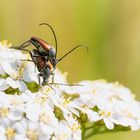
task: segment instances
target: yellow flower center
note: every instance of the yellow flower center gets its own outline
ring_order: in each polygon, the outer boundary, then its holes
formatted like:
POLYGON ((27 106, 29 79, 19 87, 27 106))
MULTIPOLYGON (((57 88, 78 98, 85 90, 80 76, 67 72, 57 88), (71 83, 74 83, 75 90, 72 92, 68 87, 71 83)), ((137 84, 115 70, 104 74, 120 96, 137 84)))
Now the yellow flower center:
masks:
POLYGON ((42 86, 40 90, 42 94, 46 95, 51 91, 53 90, 49 87, 47 86, 42 86))
POLYGON ((102 116, 110 117, 111 116, 111 112, 100 111, 102 112, 98 113, 102 116))
POLYGON ((111 102, 115 99, 120 100, 122 100, 119 96, 115 95, 113 95, 109 97, 109 101, 111 102))
POLYGON ((133 116, 128 110, 124 110, 123 113, 129 118, 133 118, 133 116))
POLYGON ((4 40, 0 42, 0 45, 6 47, 11 47, 12 45, 10 42, 9 44, 7 40, 4 40))
POLYGON ((38 136, 39 136, 38 132, 37 132, 33 130, 28 130, 26 134, 27 137, 31 140, 38 140, 38 136))
POLYGON ((25 64, 21 64, 23 65, 19 66, 18 71, 11 75, 11 77, 15 80, 21 80, 23 77, 23 73, 25 68, 25 64))
POLYGON ((87 105, 83 105, 82 108, 84 109, 84 113, 86 113, 86 111, 90 109, 87 105))
POLYGON ((94 89, 93 92, 93 94, 96 94, 96 89, 94 89))
POLYGON ((90 108, 86 105, 83 105, 83 107, 85 110, 90 108))
POLYGON ((70 97, 68 98, 64 98, 63 96, 63 105, 66 106, 71 102, 71 98, 70 97))
POLYGON ((22 101, 18 99, 14 98, 12 98, 11 101, 11 105, 13 105, 17 106, 22 104, 22 101))
POLYGON ((80 129, 80 124, 79 126, 78 122, 77 122, 73 123, 73 124, 71 128, 71 130, 75 132, 80 129))
POLYGON ((46 113, 42 112, 44 113, 41 113, 39 117, 41 122, 43 122, 47 124, 51 122, 51 120, 50 115, 49 117, 46 113))
POLYGON ((0 108, 0 116, 1 118, 6 117, 7 117, 9 113, 9 109, 7 108, 0 108))
POLYGON ((9 127, 9 129, 8 127, 5 133, 5 135, 6 135, 8 140, 12 140, 14 138, 15 134, 15 130, 14 129, 9 127))
POLYGON ((108 112, 107 115, 109 118, 111 116, 111 112, 108 112))
POLYGON ((114 84, 114 86, 119 87, 123 87, 125 86, 121 85, 117 80, 114 84))
POLYGON ((68 139, 68 134, 63 134, 59 136, 58 139, 59 140, 63 140, 68 139))
POLYGON ((44 97, 36 98, 35 102, 39 104, 40 105, 44 105, 46 102, 48 98, 48 96, 42 96, 44 97))

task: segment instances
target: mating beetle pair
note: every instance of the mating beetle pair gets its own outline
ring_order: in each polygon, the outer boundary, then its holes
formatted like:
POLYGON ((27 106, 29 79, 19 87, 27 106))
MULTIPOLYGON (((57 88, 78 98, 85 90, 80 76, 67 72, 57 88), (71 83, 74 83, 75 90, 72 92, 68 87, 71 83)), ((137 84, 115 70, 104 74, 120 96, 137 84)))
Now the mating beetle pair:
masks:
MULTIPOLYGON (((51 29, 54 36, 55 42, 56 52, 48 43, 41 39, 36 37, 31 37, 31 39, 25 42, 16 49, 27 51, 29 52, 32 59, 33 60, 26 60, 28 61, 32 61, 35 65, 37 68, 39 72, 39 85, 40 83, 40 77, 44 78, 43 79, 43 83, 42 81, 41 85, 45 85, 45 84, 49 85, 48 80, 52 74, 53 77, 52 80, 52 85, 53 83, 55 84, 53 79, 54 79, 54 73, 53 73, 56 67, 56 64, 62 60, 65 57, 69 54, 76 49, 80 47, 86 47, 88 51, 88 48, 84 45, 79 45, 75 47, 72 49, 59 59, 57 59, 57 41, 55 33, 53 29, 49 24, 45 23, 41 23, 40 25, 47 25, 51 29), (24 49, 29 46, 32 45, 36 48, 31 51, 24 49)), ((65 85, 67 84, 63 84, 61 85, 65 85)))

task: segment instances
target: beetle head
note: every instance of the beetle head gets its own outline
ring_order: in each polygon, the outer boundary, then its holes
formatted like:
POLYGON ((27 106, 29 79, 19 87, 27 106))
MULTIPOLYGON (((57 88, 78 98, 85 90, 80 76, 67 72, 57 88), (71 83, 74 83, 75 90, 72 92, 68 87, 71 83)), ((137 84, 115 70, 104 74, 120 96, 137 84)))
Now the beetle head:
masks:
POLYGON ((55 69, 55 67, 57 62, 55 50, 54 52, 53 48, 52 48, 49 50, 48 57, 52 64, 55 69))

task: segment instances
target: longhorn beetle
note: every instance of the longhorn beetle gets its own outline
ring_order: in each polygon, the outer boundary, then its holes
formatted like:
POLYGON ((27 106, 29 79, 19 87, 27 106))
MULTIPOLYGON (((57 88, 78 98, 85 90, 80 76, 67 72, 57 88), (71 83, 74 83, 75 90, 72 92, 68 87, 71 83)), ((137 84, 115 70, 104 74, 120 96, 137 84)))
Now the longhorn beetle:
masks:
MULTIPOLYGON (((53 75, 52 82, 52 84, 56 84, 58 83, 54 83, 54 75, 53 71, 55 70, 56 66, 57 63, 59 62, 69 54, 76 49, 80 47, 86 47, 88 52, 88 47, 84 45, 79 45, 73 48, 61 57, 62 58, 57 59, 57 41, 55 33, 53 29, 49 24, 45 23, 42 23, 38 25, 40 26, 42 25, 46 25, 51 29, 54 36, 55 41, 55 45, 56 51, 55 51, 50 44, 45 41, 41 39, 36 37, 32 37, 17 48, 16 49, 27 51, 29 52, 32 59, 33 60, 26 60, 29 61, 33 61, 37 68, 40 73, 39 74, 39 85, 40 83, 40 77, 44 78, 43 79, 42 85, 46 84, 44 83, 48 84, 48 80, 51 75, 53 75), (36 48, 31 51, 24 49, 29 46, 32 45, 36 48)), ((67 85, 65 84, 60 84, 63 85, 67 85)), ((72 84, 71 86, 73 86, 72 84)))

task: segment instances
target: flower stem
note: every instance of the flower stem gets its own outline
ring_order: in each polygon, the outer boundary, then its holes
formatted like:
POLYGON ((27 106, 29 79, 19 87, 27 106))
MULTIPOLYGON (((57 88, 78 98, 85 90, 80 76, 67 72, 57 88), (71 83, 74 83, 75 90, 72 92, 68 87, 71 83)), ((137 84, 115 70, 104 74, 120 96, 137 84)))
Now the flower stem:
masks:
POLYGON ((113 133, 121 131, 127 131, 131 129, 128 127, 123 127, 118 125, 117 124, 113 130, 110 130, 105 127, 105 125, 99 126, 98 124, 94 124, 91 126, 86 128, 85 126, 84 131, 81 131, 85 133, 81 135, 83 135, 82 140, 84 140, 88 139, 88 138, 93 136, 94 134, 94 136, 98 134, 111 133, 113 133))

